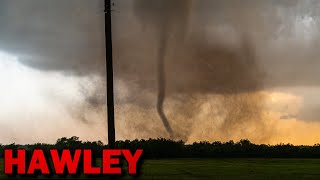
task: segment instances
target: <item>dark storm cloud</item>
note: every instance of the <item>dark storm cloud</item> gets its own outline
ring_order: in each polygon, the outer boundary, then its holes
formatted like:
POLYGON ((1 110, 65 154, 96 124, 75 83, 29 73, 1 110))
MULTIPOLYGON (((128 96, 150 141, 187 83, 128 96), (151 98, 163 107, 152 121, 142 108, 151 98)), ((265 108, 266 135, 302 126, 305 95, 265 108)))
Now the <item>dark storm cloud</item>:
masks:
MULTIPOLYGON (((257 69, 261 64, 270 78, 265 81, 272 86, 317 85, 318 81, 313 78, 318 75, 316 67, 318 54, 317 47, 319 43, 317 39, 312 40, 313 46, 308 48, 297 45, 285 44, 277 51, 266 46, 272 40, 281 37, 289 37, 293 33, 295 18, 308 16, 313 17, 318 29, 318 18, 320 13, 317 9, 319 2, 315 1, 297 1, 293 0, 269 1, 240 1, 204 0, 198 1, 190 0, 191 6, 186 6, 187 2, 173 1, 136 1, 117 0, 113 9, 113 26, 116 78, 125 79, 135 79, 142 88, 156 88, 155 81, 156 53, 159 29, 162 25, 170 24, 171 28, 167 30, 168 44, 167 60, 169 87, 178 90, 182 89, 188 91, 209 91, 225 85, 217 82, 227 80, 225 87, 229 88, 230 84, 238 78, 237 74, 226 77, 221 76, 227 72, 219 72, 226 64, 221 63, 221 56, 228 59, 226 63, 230 64, 236 60, 235 65, 226 65, 230 68, 237 68, 237 62, 241 69, 246 67, 244 57, 246 53, 240 51, 244 48, 253 52, 258 51, 266 54, 258 54, 248 68, 257 69), (225 35, 225 39, 238 39, 236 43, 231 46, 222 42, 226 41, 220 37, 225 35), (228 31, 218 35, 215 30, 226 27, 230 28, 235 37, 228 31), (291 70, 283 71, 288 63, 291 70), (214 87, 209 87, 209 80, 214 87), (185 36, 183 40, 178 36, 185 36), (293 78, 293 74, 300 74, 293 78), (175 76, 178 71, 180 76, 175 76)), ((0 23, 0 49, 19 55, 22 62, 32 67, 44 70, 54 70, 85 75, 89 73, 99 73, 104 72, 104 33, 103 0, 88 1, 84 0, 54 1, 32 0, 23 1, 11 0, 1 0, 0 23)), ((248 89, 251 83, 242 88, 248 89)), ((258 74, 259 80, 264 75, 258 74)), ((237 71, 230 69, 231 72, 237 73, 237 71)), ((256 85, 252 85, 254 90, 256 85)))
POLYGON ((90 1, 82 0, 70 0, 66 1, 60 0, 51 1, 35 0, 20 1, 14 0, 0 0, 1 11, 0 22, 0 49, 18 55, 21 62, 35 68, 43 70, 54 70, 75 73, 84 75, 88 73, 100 73, 104 72, 104 31, 103 0, 97 0, 90 1))
MULTIPOLYGON (((165 58, 167 91, 171 92, 206 93, 214 92, 225 93, 247 90, 257 90, 257 81, 262 81, 262 75, 255 56, 253 40, 249 32, 240 32, 248 30, 237 26, 241 42, 234 46, 221 44, 218 39, 216 44, 209 43, 202 35, 208 25, 220 25, 221 13, 229 6, 221 1, 213 3, 206 1, 149 1, 137 0, 133 2, 133 14, 128 8, 121 10, 121 5, 127 1, 118 1, 115 8, 121 11, 114 14, 115 18, 114 24, 117 31, 114 32, 115 37, 116 71, 118 77, 135 81, 143 88, 153 88, 157 87, 156 82, 157 62, 159 43, 162 39, 166 39, 166 50, 162 56, 165 58), (127 36, 122 35, 123 30, 128 23, 131 28, 126 32, 127 36), (223 11, 214 5, 219 4, 225 5, 223 11), (203 9, 208 10, 206 14, 201 14, 203 9), (196 33, 189 33, 190 30, 196 33)), ((241 27, 244 20, 239 22, 235 19, 231 23, 238 23, 241 27)))
POLYGON ((232 91, 253 91, 267 87, 288 86, 301 86, 319 85, 318 80, 314 78, 320 74, 317 69, 319 62, 317 58, 318 54, 319 38, 318 33, 311 34, 303 31, 309 28, 315 30, 319 29, 319 20, 318 1, 255 1, 251 0, 243 1, 202 0, 198 1, 166 1, 138 0, 130 2, 118 0, 115 4, 114 22, 115 58, 117 77, 127 79, 138 82, 144 88, 156 87, 156 62, 161 33, 159 30, 164 27, 170 26, 167 31, 167 47, 166 58, 168 91, 207 92, 226 93, 232 91), (313 38, 309 42, 304 38, 309 35, 313 38), (193 4, 191 8, 185 6, 189 2, 193 4), (311 28, 308 23, 313 23, 311 28), (129 8, 129 4, 134 8, 129 8), (180 36, 185 36, 182 40, 180 36))

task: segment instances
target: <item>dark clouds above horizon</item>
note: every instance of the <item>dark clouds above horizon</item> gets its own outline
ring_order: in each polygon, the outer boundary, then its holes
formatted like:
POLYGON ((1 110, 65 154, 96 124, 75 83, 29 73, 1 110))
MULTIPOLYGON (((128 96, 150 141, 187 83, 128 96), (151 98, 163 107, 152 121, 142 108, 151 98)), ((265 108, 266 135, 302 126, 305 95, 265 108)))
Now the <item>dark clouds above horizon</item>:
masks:
MULTIPOLYGON (((194 77, 200 75, 204 79, 218 76, 222 72, 214 73, 207 65, 218 66, 213 58, 217 55, 211 52, 210 59, 206 61, 197 57, 199 53, 219 51, 230 56, 239 56, 238 48, 243 42, 244 37, 248 47, 255 53, 255 60, 258 66, 263 65, 263 71, 270 76, 271 86, 283 86, 318 85, 318 81, 314 79, 318 72, 316 64, 317 50, 318 45, 319 13, 318 7, 320 3, 316 1, 250 1, 252 0, 227 2, 219 0, 211 1, 206 0, 192 1, 192 7, 190 14, 187 41, 182 42, 172 39, 170 43, 176 46, 169 48, 176 52, 180 51, 185 56, 197 56, 180 61, 168 58, 168 65, 183 73, 185 68, 195 68, 191 61, 198 63, 199 70, 194 70, 194 77), (227 34, 224 39, 219 38, 223 34, 227 34), (293 78, 296 73, 300 75, 293 78), (286 68, 289 63, 291 68, 286 68), (309 41, 307 36, 311 36, 309 41)), ((9 0, 1 0, 0 33, 0 49, 20 56, 20 61, 34 68, 45 70, 54 70, 85 75, 87 73, 104 73, 105 65, 103 0, 88 1, 84 0, 56 1, 29 0, 25 1, 9 0)), ((155 2, 151 1, 140 6, 139 13, 135 9, 140 0, 129 2, 125 0, 119 0, 115 2, 113 17, 116 71, 119 78, 134 75, 141 74, 140 78, 153 76, 154 61, 155 51, 157 47, 157 33, 151 29, 157 28, 157 22, 156 13, 146 10, 155 2)), ((166 8, 166 6, 171 7, 169 1, 156 1, 167 9, 164 13, 171 11, 171 23, 176 25, 171 31, 171 36, 176 37, 182 30, 179 26, 179 18, 175 20, 173 18, 184 14, 183 9, 166 8)), ((142 80, 151 82, 154 78, 142 80)), ((199 82, 206 88, 206 82, 199 82)), ((191 77, 190 84, 194 83, 191 77)))
POLYGON ((0 22, 1 29, 0 30, 0 49, 14 54, 18 55, 21 62, 35 68, 43 70, 52 70, 85 75, 88 73, 100 74, 104 74, 104 56, 105 52, 104 45, 104 25, 103 2, 99 0, 88 1, 84 0, 75 0, 65 1, 61 0, 53 1, 31 0, 24 1, 10 0, 0 0, 1 11, 0 22))

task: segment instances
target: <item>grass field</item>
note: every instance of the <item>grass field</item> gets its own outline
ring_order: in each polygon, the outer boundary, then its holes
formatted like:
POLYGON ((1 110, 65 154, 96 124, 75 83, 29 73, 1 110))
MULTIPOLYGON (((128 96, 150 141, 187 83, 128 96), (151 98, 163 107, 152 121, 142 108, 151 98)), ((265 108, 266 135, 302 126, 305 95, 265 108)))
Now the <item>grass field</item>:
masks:
MULTIPOLYGON (((142 175, 137 179, 320 179, 320 159, 172 159, 170 160, 146 160, 142 167, 142 175)), ((0 172, 3 173, 3 164, 1 159, 0 168, 0 172)), ((132 179, 132 177, 127 176, 123 179, 132 179)), ((7 178, 2 173, 0 178, 7 178)))

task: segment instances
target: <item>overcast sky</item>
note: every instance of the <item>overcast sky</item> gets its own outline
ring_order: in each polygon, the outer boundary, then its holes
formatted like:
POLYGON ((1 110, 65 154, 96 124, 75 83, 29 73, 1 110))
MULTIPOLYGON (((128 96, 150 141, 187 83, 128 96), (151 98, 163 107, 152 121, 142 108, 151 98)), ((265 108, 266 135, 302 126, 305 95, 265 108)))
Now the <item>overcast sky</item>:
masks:
MULTIPOLYGON (((188 142, 203 140, 223 140, 249 138, 258 143, 271 143, 288 142, 302 144, 312 144, 320 141, 320 90, 320 69, 319 32, 320 2, 313 0, 228 1, 220 0, 116 0, 113 9, 113 32, 117 139, 128 139, 158 137, 168 137, 155 109, 157 98, 157 58, 159 54, 161 40, 165 39, 166 47, 164 52, 166 84, 165 112, 177 136, 188 142)), ((4 143, 16 142, 25 143, 42 141, 53 142, 59 137, 76 135, 84 139, 106 141, 105 78, 104 17, 102 0, 54 0, 0 0, 0 99, 2 100, 0 112, 0 141, 4 143)))

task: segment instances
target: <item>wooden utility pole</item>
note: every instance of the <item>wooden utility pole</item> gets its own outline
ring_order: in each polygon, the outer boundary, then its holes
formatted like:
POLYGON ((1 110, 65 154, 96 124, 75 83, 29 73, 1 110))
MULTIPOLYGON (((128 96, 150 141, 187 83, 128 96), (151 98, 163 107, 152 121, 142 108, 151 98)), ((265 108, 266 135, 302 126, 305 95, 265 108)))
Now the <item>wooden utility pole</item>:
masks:
POLYGON ((106 0, 104 1, 105 5, 105 25, 106 55, 106 65, 107 85, 107 104, 108 124, 108 144, 109 148, 115 148, 115 132, 114 111, 114 98, 113 77, 113 64, 112 47, 112 43, 111 12, 111 0, 106 0))

